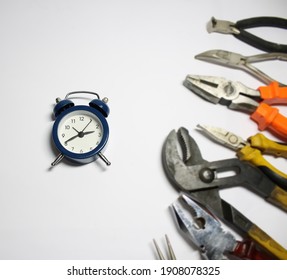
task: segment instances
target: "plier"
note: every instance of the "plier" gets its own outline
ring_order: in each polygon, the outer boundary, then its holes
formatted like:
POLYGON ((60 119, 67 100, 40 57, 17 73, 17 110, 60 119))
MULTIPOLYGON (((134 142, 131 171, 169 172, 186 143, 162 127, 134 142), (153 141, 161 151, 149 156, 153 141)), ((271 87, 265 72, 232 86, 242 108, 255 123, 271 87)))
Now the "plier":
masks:
POLYGON ((225 230, 216 216, 208 210, 191 196, 182 193, 178 199, 171 206, 172 211, 178 228, 185 237, 195 245, 200 252, 203 259, 210 260, 239 259, 259 260, 268 259, 275 259, 256 247, 255 243, 249 240, 237 241, 233 234, 225 230))
POLYGON ((257 17, 240 20, 235 23, 228 21, 215 19, 213 16, 207 25, 207 30, 209 33, 214 32, 225 34, 231 34, 240 40, 258 49, 268 52, 276 52, 287 53, 287 45, 274 43, 269 41, 267 41, 252 34, 245 30, 246 29, 257 27, 274 27, 278 28, 287 29, 287 19, 275 17, 257 17))
POLYGON ((287 139, 287 118, 281 114, 280 114, 278 109, 270 106, 270 104, 287 104, 287 87, 279 87, 278 82, 273 82, 266 86, 262 86, 255 90, 248 87, 239 82, 234 82, 221 77, 192 75, 187 75, 183 85, 207 101, 214 103, 219 103, 228 106, 230 109, 243 111, 251 114, 251 119, 257 122, 259 130, 269 129, 278 136, 287 139))
MULTIPOLYGON (((228 66, 232 68, 241 69, 247 72, 266 84, 270 84, 272 82, 277 80, 274 79, 251 64, 266 61, 274 60, 287 61, 287 53, 265 53, 249 56, 245 56, 238 53, 228 51, 224 50, 220 50, 214 49, 216 50, 209 50, 196 55, 195 57, 196 59, 221 65, 228 66)), ((278 82, 280 86, 285 86, 285 84, 278 82)))
POLYGON ((234 186, 243 186, 247 187, 262 197, 284 210, 287 211, 287 193, 275 184, 256 167, 246 162, 241 161, 236 158, 210 162, 204 160, 196 142, 190 135, 186 128, 180 127, 178 131, 172 130, 167 137, 163 145, 162 156, 163 167, 168 178, 173 185, 181 191, 189 193, 218 217, 232 226, 241 234, 245 237, 248 237, 259 244, 269 252, 279 259, 287 259, 287 251, 279 244, 230 204, 222 199, 219 194, 219 189, 234 186), (236 174, 228 177, 221 177, 219 173, 232 171, 236 174), (182 156, 179 155, 178 145, 180 147, 182 156))
POLYGON ((226 130, 221 128, 214 127, 207 125, 197 125, 198 129, 213 140, 231 149, 236 151, 236 155, 240 160, 247 161, 256 166, 266 175, 273 181, 285 190, 287 190, 287 175, 268 162, 263 156, 263 154, 267 154, 272 155, 278 157, 282 157, 287 159, 287 145, 282 143, 277 143, 269 139, 261 133, 258 133, 250 137, 246 140, 232 132, 226 130))

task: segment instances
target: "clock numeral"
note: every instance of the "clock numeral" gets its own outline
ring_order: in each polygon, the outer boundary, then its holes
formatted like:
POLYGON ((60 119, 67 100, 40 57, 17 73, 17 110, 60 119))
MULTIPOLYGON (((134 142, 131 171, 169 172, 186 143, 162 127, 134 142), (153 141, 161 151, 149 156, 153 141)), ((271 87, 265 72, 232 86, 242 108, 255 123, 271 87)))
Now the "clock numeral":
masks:
POLYGON ((65 129, 68 130, 70 129, 70 125, 65 125, 65 129))
POLYGON ((84 121, 84 117, 82 116, 80 116, 79 119, 80 121, 84 121))
POLYGON ((71 123, 75 123, 77 121, 74 119, 75 118, 71 119, 71 123))
POLYGON ((99 124, 96 124, 96 129, 99 129, 99 124))
POLYGON ((65 136, 64 132, 62 135, 63 139, 65 136))
POLYGON ((90 150, 93 150, 93 147, 90 147, 90 150))
POLYGON ((71 147, 72 152, 74 149, 74 147, 71 147))
POLYGON ((101 137, 102 135, 102 133, 98 133, 98 136, 101 137))
POLYGON ((83 150, 81 148, 80 153, 83 153, 83 150))

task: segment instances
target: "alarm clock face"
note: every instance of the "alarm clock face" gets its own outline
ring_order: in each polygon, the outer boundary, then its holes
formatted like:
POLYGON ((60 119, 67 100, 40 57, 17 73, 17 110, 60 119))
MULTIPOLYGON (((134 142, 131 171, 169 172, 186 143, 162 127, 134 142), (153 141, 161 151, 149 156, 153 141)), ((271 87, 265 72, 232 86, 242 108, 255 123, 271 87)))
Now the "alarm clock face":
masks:
POLYGON ((60 121, 57 128, 57 136, 60 143, 66 150, 72 153, 79 154, 83 154, 88 153, 92 151, 101 143, 103 136, 103 128, 102 123, 98 117, 90 111, 84 110, 75 110, 65 115, 60 121))

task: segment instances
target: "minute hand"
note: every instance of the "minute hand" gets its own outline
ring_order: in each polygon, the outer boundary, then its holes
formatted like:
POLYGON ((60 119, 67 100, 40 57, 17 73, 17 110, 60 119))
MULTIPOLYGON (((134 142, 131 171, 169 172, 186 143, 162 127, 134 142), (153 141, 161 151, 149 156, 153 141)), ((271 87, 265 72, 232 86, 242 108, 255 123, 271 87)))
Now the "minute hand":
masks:
POLYGON ((85 132, 84 131, 92 121, 92 119, 90 119, 90 120, 86 126, 85 126, 81 132, 85 132))

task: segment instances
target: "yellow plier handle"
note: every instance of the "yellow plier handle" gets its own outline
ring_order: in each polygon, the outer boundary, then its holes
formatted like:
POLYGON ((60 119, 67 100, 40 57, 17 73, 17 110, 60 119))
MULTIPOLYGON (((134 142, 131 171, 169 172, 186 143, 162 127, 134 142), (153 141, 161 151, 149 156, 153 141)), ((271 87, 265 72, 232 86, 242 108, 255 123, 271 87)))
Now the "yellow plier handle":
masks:
POLYGON ((266 199, 268 201, 275 205, 276 205, 280 208, 286 211, 287 211, 287 192, 281 188, 277 186, 275 186, 273 190, 270 194, 266 199))
POLYGON ((287 145, 277 143, 269 139, 262 134, 261 133, 257 133, 256 135, 250 137, 248 140, 250 144, 253 148, 255 148, 259 149, 262 153, 267 154, 273 155, 278 157, 282 157, 287 159, 287 145))
POLYGON ((253 224, 247 233, 249 237, 255 241, 268 251, 274 255, 276 257, 281 260, 287 260, 287 250, 269 236, 262 230, 257 226, 253 224))
POLYGON ((262 153, 269 154, 282 157, 287 158, 287 146, 274 142, 263 135, 259 133, 249 138, 250 144, 245 146, 241 149, 237 151, 237 155, 239 159, 243 161, 247 161, 256 166, 260 169, 274 182, 287 191, 287 174, 281 171, 271 164, 263 157, 262 153))

